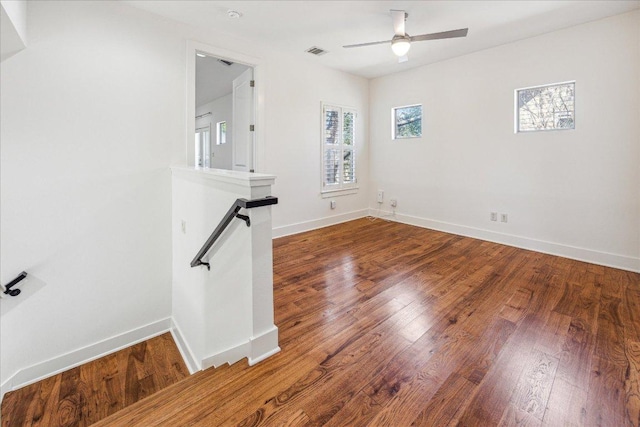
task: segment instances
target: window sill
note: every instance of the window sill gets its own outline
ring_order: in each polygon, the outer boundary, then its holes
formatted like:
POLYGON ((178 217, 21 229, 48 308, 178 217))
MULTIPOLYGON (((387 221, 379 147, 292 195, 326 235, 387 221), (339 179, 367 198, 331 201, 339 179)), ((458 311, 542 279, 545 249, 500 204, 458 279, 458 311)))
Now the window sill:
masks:
POLYGON ((352 195, 357 193, 359 189, 359 187, 352 187, 354 188, 342 189, 330 190, 326 190, 321 192, 321 196, 324 200, 324 198, 328 198, 348 195, 352 195))

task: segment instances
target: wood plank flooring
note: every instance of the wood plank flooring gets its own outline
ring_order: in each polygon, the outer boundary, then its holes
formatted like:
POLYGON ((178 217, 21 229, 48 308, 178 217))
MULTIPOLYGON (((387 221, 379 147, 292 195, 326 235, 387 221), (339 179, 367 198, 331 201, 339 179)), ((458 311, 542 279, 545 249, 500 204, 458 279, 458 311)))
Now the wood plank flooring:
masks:
POLYGON ((250 368, 245 362, 200 372, 97 422, 96 426, 557 426, 640 426, 640 275, 623 271, 396 223, 365 219, 274 240, 274 288, 276 323, 280 332, 280 353, 250 368))
POLYGON ((2 402, 2 426, 88 426, 188 376, 188 371, 170 334, 167 333, 157 337, 36 383, 6 394, 2 402))

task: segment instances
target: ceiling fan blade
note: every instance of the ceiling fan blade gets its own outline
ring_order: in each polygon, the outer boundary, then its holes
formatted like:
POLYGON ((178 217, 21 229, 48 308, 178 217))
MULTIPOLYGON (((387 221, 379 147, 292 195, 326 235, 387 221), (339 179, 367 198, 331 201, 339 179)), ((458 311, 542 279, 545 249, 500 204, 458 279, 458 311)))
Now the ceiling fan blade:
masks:
POLYGON ((398 63, 403 63, 408 61, 408 56, 406 55, 403 56, 398 58, 398 63))
POLYGON ((395 35, 401 36, 405 36, 405 22, 406 14, 404 10, 390 10, 393 19, 393 23, 395 35))
POLYGON ((368 46, 382 44, 391 43, 391 40, 386 40, 388 41, 383 41, 371 42, 358 44, 346 45, 342 47, 344 48, 350 48, 368 46))
POLYGON ((410 37, 411 41, 419 41, 432 40, 453 38, 462 37, 466 37, 468 32, 468 27, 463 29, 453 30, 449 31, 413 36, 410 37))

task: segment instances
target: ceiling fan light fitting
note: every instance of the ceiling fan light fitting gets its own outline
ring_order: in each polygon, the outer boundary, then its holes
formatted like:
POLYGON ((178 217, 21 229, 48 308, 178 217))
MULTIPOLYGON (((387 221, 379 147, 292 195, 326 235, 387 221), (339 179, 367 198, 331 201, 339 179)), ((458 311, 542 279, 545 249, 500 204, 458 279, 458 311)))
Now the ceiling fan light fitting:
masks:
POLYGON ((401 57, 405 56, 408 52, 410 48, 410 40, 408 36, 401 37, 397 36, 391 41, 391 47, 393 52, 396 56, 401 57))

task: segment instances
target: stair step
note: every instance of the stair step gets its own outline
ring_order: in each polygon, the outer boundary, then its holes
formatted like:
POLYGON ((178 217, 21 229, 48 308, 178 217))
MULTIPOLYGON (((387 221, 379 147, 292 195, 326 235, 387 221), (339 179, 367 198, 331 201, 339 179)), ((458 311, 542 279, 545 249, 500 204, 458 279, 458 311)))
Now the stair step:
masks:
POLYGON ((5 394, 1 408, 3 425, 17 426, 28 425, 45 425, 49 426, 70 425, 86 426, 90 425, 166 388, 190 376, 170 332, 159 336, 22 388, 5 394))

